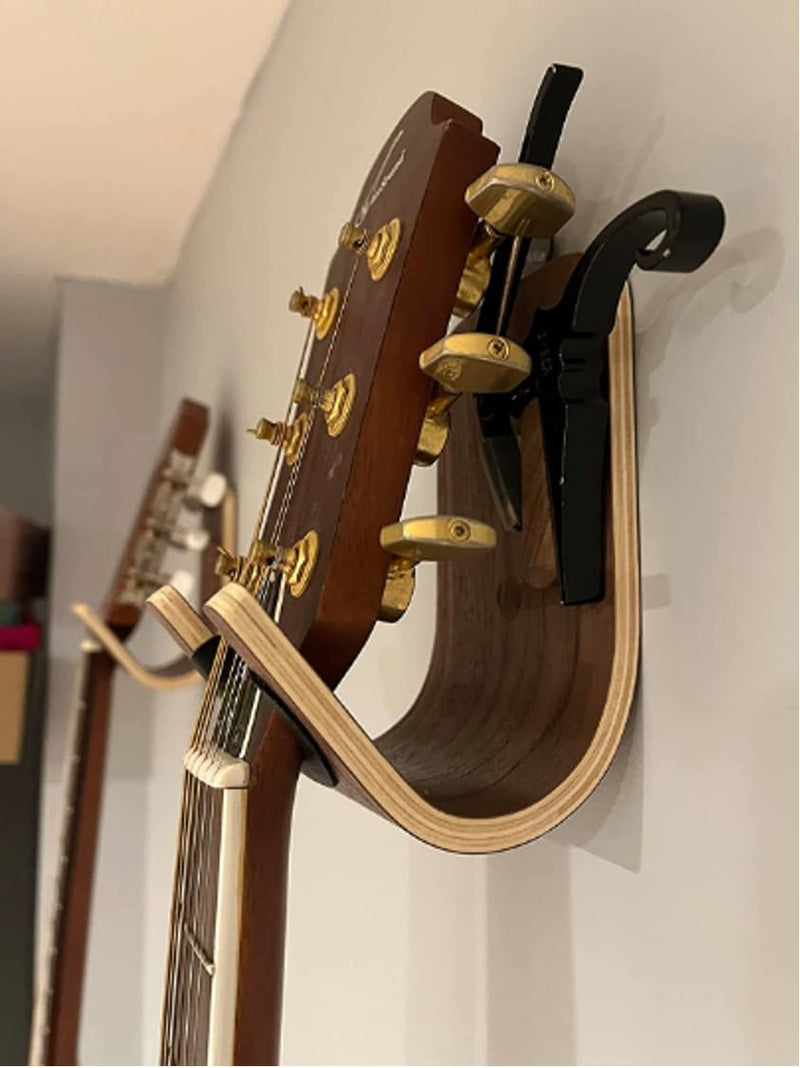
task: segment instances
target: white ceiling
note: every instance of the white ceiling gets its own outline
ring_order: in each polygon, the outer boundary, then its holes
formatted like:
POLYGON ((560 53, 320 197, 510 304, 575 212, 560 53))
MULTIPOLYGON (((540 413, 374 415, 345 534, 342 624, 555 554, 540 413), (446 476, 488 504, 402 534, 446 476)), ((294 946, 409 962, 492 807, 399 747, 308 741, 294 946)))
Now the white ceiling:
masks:
POLYGON ((52 336, 57 278, 66 275, 146 283, 165 281, 174 267, 184 236, 237 117, 250 83, 270 43, 289 0, 1 0, 0 13, 0 389, 10 382, 29 383, 41 375, 41 359, 52 336))

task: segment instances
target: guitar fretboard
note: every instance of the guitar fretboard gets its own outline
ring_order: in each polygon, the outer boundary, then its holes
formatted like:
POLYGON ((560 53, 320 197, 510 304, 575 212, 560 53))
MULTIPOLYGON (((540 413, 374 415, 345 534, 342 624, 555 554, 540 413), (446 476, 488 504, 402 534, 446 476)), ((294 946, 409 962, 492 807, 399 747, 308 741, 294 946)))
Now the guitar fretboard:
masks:
POLYGON ((77 1049, 77 1025, 81 997, 82 975, 85 956, 85 938, 78 938, 88 922, 91 887, 91 870, 86 871, 88 845, 93 859, 99 811, 99 792, 95 794, 86 778, 90 755, 95 763, 104 761, 108 714, 108 690, 114 663, 93 639, 85 639, 81 646, 81 654, 76 671, 71 712, 70 749, 57 875, 48 946, 38 983, 32 1025, 29 1065, 75 1064, 77 1049))
POLYGON ((219 860, 222 828, 223 792, 209 787, 187 772, 184 781, 177 867, 174 890, 162 1035, 161 1063, 166 1065, 207 1063, 213 981, 217 968, 214 952, 216 931, 219 860))

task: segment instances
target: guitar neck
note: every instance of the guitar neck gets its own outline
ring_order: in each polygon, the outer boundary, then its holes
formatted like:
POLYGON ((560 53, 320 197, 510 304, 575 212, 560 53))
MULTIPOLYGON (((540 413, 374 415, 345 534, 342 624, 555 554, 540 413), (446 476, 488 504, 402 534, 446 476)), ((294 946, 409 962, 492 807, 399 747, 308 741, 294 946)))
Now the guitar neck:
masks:
POLYGON ((162 1033, 161 1064, 278 1064, 285 936, 288 859, 292 809, 303 752, 294 731, 278 713, 271 713, 246 789, 215 789, 186 772, 173 902, 162 1033))
POLYGON ((29 1063, 33 1065, 76 1065, 88 929, 108 732, 111 686, 115 662, 98 644, 88 639, 83 643, 76 678, 72 714, 72 739, 64 820, 62 830, 58 873, 49 948, 35 1004, 29 1063))

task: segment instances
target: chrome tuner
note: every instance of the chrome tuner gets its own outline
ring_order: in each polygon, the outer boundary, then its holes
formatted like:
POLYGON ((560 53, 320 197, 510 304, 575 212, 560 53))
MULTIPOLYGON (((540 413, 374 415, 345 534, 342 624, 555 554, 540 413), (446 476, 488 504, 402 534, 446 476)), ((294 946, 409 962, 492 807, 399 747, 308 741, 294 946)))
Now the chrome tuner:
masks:
POLYGON ((169 533, 170 544, 174 547, 188 550, 192 552, 203 552, 208 547, 210 540, 210 533, 205 528, 182 528, 174 527, 169 533))
POLYGON ((187 509, 194 510, 205 508, 213 509, 218 507, 223 501, 228 485, 226 477, 220 473, 207 474, 204 478, 197 479, 190 483, 183 504, 187 509))

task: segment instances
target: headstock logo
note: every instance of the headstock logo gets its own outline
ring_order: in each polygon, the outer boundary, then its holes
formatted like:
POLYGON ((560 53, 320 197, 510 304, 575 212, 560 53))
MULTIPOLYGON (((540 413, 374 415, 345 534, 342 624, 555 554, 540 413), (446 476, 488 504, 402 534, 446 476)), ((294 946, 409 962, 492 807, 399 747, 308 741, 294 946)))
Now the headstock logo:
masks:
POLYGON ((389 145, 383 158, 373 181, 368 189, 362 202, 354 218, 354 225, 361 226, 367 214, 402 165, 405 159, 406 151, 404 147, 395 155, 400 142, 404 135, 404 131, 400 129, 389 145))

